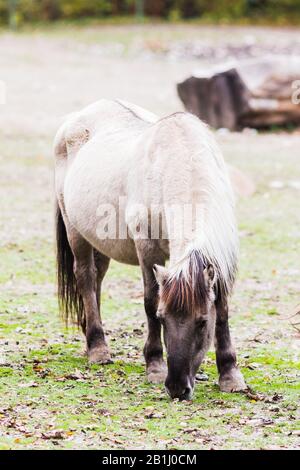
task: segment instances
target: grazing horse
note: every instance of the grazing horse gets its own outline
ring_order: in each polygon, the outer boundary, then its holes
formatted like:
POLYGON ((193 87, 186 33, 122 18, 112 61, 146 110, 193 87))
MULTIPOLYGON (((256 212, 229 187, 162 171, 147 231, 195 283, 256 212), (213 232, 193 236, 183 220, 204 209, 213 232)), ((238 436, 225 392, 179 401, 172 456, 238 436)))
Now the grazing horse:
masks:
POLYGON ((231 342, 228 320, 228 296, 231 291, 236 273, 238 242, 234 210, 234 198, 225 163, 212 134, 205 124, 189 113, 179 112, 160 119, 155 115, 135 105, 122 101, 101 100, 69 116, 59 130, 55 139, 55 180, 57 203, 57 249, 59 298, 65 317, 76 318, 86 337, 88 359, 92 363, 109 363, 111 359, 100 316, 101 285, 111 259, 127 264, 140 265, 144 284, 144 302, 148 323, 148 335, 144 349, 148 381, 156 383, 165 381, 166 390, 172 398, 191 399, 197 371, 214 337, 220 389, 227 392, 238 391, 247 387, 237 365, 235 352, 231 342), (163 360, 162 329, 167 355, 167 366, 163 360))

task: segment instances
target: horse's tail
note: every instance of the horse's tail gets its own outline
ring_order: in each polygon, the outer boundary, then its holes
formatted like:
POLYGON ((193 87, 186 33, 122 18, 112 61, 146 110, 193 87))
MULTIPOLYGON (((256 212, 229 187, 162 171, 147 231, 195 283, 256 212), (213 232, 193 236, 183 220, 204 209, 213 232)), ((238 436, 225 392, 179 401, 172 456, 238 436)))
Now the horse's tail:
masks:
POLYGON ((74 257, 68 240, 66 228, 59 205, 57 203, 56 212, 56 234, 57 256, 57 273, 58 295, 60 311, 67 324, 69 319, 75 320, 78 324, 82 324, 84 317, 84 310, 82 298, 78 291, 76 280, 74 273, 74 257))

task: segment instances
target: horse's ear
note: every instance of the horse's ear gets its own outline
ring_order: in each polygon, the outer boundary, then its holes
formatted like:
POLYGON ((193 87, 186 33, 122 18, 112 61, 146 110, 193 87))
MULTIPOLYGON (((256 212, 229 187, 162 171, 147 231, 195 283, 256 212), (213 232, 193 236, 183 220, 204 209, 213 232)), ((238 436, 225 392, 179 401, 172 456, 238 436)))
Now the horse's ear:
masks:
POLYGON ((166 268, 162 266, 155 264, 154 263, 153 270, 157 283, 161 286, 163 286, 167 280, 168 278, 168 272, 166 268))
POLYGON ((207 286, 211 288, 213 287, 216 281, 216 277, 215 270, 212 264, 210 264, 204 269, 203 273, 205 281, 207 286))

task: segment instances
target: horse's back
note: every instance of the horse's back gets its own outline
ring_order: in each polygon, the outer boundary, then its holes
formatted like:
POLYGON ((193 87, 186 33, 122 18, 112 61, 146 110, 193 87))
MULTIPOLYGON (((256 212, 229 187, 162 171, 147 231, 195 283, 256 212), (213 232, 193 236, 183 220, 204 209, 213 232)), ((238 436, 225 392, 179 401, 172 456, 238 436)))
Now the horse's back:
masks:
POLYGON ((54 140, 54 152, 57 163, 62 159, 66 159, 73 160, 83 146, 95 137, 99 140, 104 139, 107 144, 110 138, 112 143, 118 142, 124 135, 124 139, 137 135, 159 119, 156 115, 138 106, 122 100, 110 100, 102 99, 83 108, 80 112, 75 112, 68 115, 63 123, 58 130, 54 140))
MULTIPOLYGON (((113 227, 120 218, 120 197, 125 199, 126 224, 129 230, 139 225, 148 224, 148 214, 141 216, 138 207, 142 206, 148 210, 154 206, 165 207, 189 202, 193 205, 204 204, 211 219, 220 220, 223 213, 224 224, 229 227, 232 219, 231 198, 231 191, 222 156, 208 127, 194 116, 187 113, 176 113, 161 119, 130 103, 102 100, 89 106, 82 111, 71 116, 59 131, 56 141, 56 184, 58 200, 64 204, 66 214, 73 227, 96 248, 108 256, 127 263, 138 263, 134 242, 131 238, 123 240, 117 235, 109 240, 100 239, 97 233, 97 225, 102 216, 100 211, 106 207, 112 208, 111 219, 107 220, 108 224, 113 227)), ((168 217, 164 210, 162 215, 164 224, 168 217)))

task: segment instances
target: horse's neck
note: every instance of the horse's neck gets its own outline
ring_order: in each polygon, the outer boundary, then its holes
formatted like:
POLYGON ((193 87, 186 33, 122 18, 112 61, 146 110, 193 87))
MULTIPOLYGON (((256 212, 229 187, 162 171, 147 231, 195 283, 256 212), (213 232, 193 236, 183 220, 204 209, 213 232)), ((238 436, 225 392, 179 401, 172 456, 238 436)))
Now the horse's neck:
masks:
POLYGON ((172 175, 170 174, 165 184, 168 189, 168 194, 165 198, 165 212, 167 228, 169 239, 170 265, 175 265, 182 259, 186 257, 187 253, 193 249, 200 249, 205 231, 202 225, 205 220, 205 213, 209 212, 211 201, 208 200, 205 188, 205 179, 197 167, 192 165, 188 168, 183 166, 180 170, 176 169, 172 175))
POLYGON ((169 243, 169 248, 170 268, 176 267, 184 258, 185 258, 189 251, 189 248, 192 246, 189 240, 184 239, 182 240, 170 240, 169 243))
MULTIPOLYGON (((236 263, 238 243, 233 205, 233 196, 224 161, 212 135, 202 123, 191 116, 183 114, 173 116, 161 122, 155 133, 157 154, 157 159, 153 158, 158 176, 157 194, 161 195, 161 201, 163 205, 169 243, 170 267, 175 266, 196 250, 209 262, 217 265, 225 284, 229 285, 236 268, 236 263), (190 221, 188 227, 184 218, 172 227, 172 206, 178 206, 185 213, 185 207, 193 214, 188 217, 190 221)), ((154 190, 152 185, 148 192, 153 194, 154 190)))

